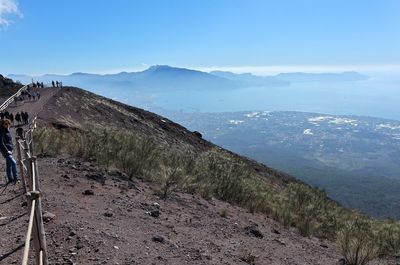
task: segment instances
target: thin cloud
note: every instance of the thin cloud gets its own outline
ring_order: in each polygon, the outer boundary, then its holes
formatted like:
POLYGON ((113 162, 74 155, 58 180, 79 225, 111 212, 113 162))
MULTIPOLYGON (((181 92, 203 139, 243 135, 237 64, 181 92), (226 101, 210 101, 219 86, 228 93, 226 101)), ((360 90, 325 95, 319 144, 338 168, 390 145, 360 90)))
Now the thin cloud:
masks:
POLYGON ((12 24, 13 22, 12 18, 17 17, 22 17, 22 13, 20 11, 18 7, 18 1, 16 0, 0 0, 0 28, 5 28, 12 24))

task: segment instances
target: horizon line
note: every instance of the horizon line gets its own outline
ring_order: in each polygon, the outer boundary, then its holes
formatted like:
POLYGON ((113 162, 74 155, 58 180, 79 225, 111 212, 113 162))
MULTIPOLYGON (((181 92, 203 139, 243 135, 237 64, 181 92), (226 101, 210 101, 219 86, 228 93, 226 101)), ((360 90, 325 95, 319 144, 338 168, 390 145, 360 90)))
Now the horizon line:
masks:
POLYGON ((248 73, 256 75, 275 75, 281 73, 292 73, 296 72, 313 73, 335 73, 352 71, 361 72, 400 72, 400 64, 371 64, 359 65, 355 64, 351 65, 304 65, 274 65, 252 66, 251 65, 245 66, 177 66, 166 64, 142 64, 141 66, 129 68, 95 69, 84 71, 47 73, 8 73, 4 76, 15 75, 25 75, 31 77, 39 77, 45 75, 63 75, 67 76, 75 73, 92 74, 105 75, 118 74, 124 72, 131 73, 144 71, 152 66, 159 65, 165 65, 176 68, 181 68, 200 71, 208 73, 215 71, 229 71, 237 74, 248 73))

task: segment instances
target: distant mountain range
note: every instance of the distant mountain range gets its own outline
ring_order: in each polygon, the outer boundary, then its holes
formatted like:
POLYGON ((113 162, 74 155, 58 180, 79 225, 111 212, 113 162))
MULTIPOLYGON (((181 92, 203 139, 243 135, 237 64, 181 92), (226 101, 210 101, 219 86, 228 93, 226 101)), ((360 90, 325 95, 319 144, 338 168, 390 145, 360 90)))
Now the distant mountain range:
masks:
POLYGON ((123 72, 115 74, 108 74, 104 75, 84 73, 74 73, 70 75, 56 75, 48 74, 34 77, 26 75, 17 75, 13 74, 8 76, 14 80, 24 83, 29 83, 32 79, 42 82, 49 83, 53 80, 57 80, 69 85, 75 85, 89 88, 91 87, 113 89, 130 89, 152 91, 181 90, 219 90, 258 86, 267 87, 288 86, 292 83, 296 82, 333 81, 357 81, 369 78, 356 72, 332 73, 313 74, 307 73, 289 73, 279 74, 275 76, 257 76, 249 73, 241 74, 236 74, 231 72, 215 71, 208 73, 190 69, 173 67, 165 65, 156 65, 151 67, 146 70, 138 72, 123 72))

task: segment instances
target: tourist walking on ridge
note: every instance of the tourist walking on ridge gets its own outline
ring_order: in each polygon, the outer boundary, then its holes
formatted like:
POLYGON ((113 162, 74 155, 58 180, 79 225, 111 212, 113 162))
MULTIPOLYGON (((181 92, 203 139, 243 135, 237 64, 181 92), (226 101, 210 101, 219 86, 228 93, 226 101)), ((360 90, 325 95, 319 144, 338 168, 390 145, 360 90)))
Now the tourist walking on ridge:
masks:
POLYGON ((14 116, 11 112, 8 116, 9 121, 10 119, 11 125, 14 123, 14 116))
POLYGON ((55 83, 53 79, 52 84, 53 89, 55 87, 55 83))
POLYGON ((14 146, 12 141, 12 137, 10 132, 11 122, 10 120, 6 119, 7 120, 2 120, 0 124, 0 151, 2 154, 6 161, 6 172, 8 180, 8 183, 12 182, 15 183, 19 180, 17 171, 17 167, 15 159, 14 160, 12 152, 14 148, 14 146))
POLYGON ((23 118, 24 124, 28 124, 29 122, 29 114, 26 112, 22 112, 23 114, 23 118))
POLYGON ((22 114, 18 113, 15 115, 15 119, 17 123, 17 125, 21 125, 20 124, 22 120, 21 119, 21 115, 22 114))

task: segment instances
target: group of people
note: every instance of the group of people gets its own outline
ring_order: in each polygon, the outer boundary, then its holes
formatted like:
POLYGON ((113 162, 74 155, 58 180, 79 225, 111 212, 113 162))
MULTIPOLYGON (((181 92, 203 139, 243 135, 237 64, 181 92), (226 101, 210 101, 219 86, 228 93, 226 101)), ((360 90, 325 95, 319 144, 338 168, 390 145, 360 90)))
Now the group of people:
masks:
MULTIPOLYGON (((0 112, 0 152, 6 160, 6 171, 8 182, 6 183, 17 183, 19 180, 16 161, 13 156, 13 152, 14 146, 10 129, 14 125, 14 121, 16 122, 18 127, 16 131, 19 135, 23 130, 21 126, 29 123, 29 114, 24 111, 19 112, 15 114, 11 113, 7 111, 0 112)), ((32 100, 40 99, 40 94, 38 90, 33 88, 42 88, 44 87, 43 83, 36 82, 32 82, 32 84, 28 85, 27 89, 21 92, 20 96, 14 98, 15 102, 24 101, 27 97, 29 100, 34 99, 32 100)), ((62 86, 62 83, 57 81, 57 87, 62 86)), ((52 83, 54 88, 55 85, 54 80, 52 83)))
POLYGON ((30 89, 31 87, 36 88, 44 88, 44 86, 43 82, 39 82, 37 81, 36 83, 32 81, 32 83, 27 85, 27 88, 30 89))
POLYGON ((15 116, 14 117, 13 113, 10 113, 7 111, 3 112, 0 112, 0 119, 2 120, 6 119, 10 121, 11 125, 14 125, 14 119, 17 123, 17 125, 21 125, 28 124, 29 122, 29 114, 26 112, 22 111, 15 114, 15 116))
POLYGON ((59 88, 57 87, 62 87, 62 82, 58 81, 52 81, 52 85, 53 89, 55 87, 59 88))
POLYGON ((17 103, 19 101, 23 101, 27 99, 30 101, 33 100, 39 100, 41 95, 40 94, 38 91, 29 91, 31 92, 26 91, 22 91, 20 96, 14 98, 15 103, 17 103))

